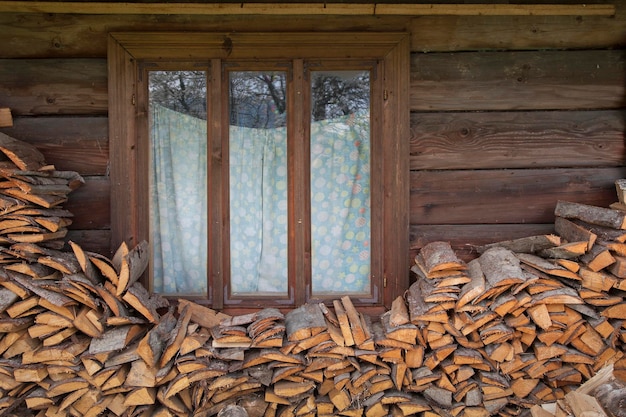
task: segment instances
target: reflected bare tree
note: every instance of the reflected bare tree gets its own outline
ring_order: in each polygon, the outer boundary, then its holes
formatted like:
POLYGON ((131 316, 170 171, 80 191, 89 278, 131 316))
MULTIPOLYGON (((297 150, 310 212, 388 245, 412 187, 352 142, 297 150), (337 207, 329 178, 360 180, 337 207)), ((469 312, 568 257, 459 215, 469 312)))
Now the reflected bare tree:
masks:
MULTIPOLYGON (((259 128, 272 128, 286 126, 287 74, 283 71, 235 71, 230 73, 229 97, 230 103, 230 123, 234 125, 259 128)), ((314 121, 338 117, 369 110, 370 96, 369 71, 316 71, 311 73, 311 91, 312 95, 311 116, 314 121)), ((207 92, 206 71, 151 71, 150 76, 150 100, 170 109, 199 118, 206 119, 207 109, 207 92)))
POLYGON ((206 120, 207 116, 207 102, 206 97, 207 91, 206 72, 202 71, 151 71, 149 74, 149 95, 151 104, 156 103, 172 110, 206 120))

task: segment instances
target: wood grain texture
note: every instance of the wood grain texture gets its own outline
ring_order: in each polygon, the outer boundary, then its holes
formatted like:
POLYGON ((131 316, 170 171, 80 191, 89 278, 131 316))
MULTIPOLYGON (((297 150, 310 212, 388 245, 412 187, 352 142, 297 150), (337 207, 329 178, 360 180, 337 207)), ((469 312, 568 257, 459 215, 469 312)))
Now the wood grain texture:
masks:
POLYGON ((412 171, 411 176, 410 211, 410 225, 425 224, 486 224, 509 223, 549 223, 554 221, 554 208, 558 200, 569 201, 597 205, 605 208, 616 199, 614 183, 615 179, 626 176, 626 167, 583 169, 564 168, 560 169, 526 169, 435 171, 412 171))
POLYGON ((487 50, 491 49, 502 50, 535 50, 559 48, 564 49, 591 49, 623 46, 626 41, 626 0, 617 0, 612 2, 616 7, 616 13, 614 17, 586 16, 545 16, 541 17, 503 16, 423 16, 414 18, 411 30, 412 36, 412 50, 428 52, 439 51, 487 50))
POLYGON ((614 109, 623 107, 626 90, 626 67, 623 50, 572 50, 568 51, 537 51, 411 54, 411 110, 416 111, 464 111, 493 110, 614 109))
MULTIPOLYGON (((117 162, 111 165, 110 175, 111 180, 109 196, 111 203, 110 220, 112 234, 111 239, 112 247, 118 247, 124 242, 130 245, 136 245, 135 237, 138 237, 137 213, 140 204, 146 207, 148 189, 147 184, 148 178, 144 175, 138 177, 137 172, 145 173, 144 166, 137 167, 138 137, 136 128, 137 122, 137 109, 131 104, 136 90, 137 61, 116 42, 109 37, 107 70, 108 74, 108 98, 110 109, 108 114, 110 146, 110 159, 117 162), (140 181, 142 186, 138 189, 132 188, 136 181, 140 181)), ((147 240, 147 233, 143 236, 139 236, 138 241, 147 240)))
POLYGON ((73 230, 69 229, 66 240, 78 243, 85 251, 89 251, 109 257, 113 255, 110 244, 111 236, 110 230, 73 230))
POLYGON ((194 31, 239 32, 262 31, 274 32, 293 31, 401 31, 408 30, 410 25, 410 17, 396 17, 296 16, 266 16, 261 19, 257 16, 202 16, 180 15, 100 15, 0 13, 0 38, 10 40, 0 43, 0 57, 5 58, 102 58, 106 57, 108 33, 126 31, 194 31))
POLYGON ((108 136, 108 117, 65 117, 45 116, 43 117, 21 117, 16 119, 13 128, 0 129, 1 132, 34 145, 44 156, 47 163, 54 165, 56 169, 61 170, 75 171, 84 176, 107 175, 107 170, 109 157, 108 136))
POLYGON ((84 184, 76 190, 69 194, 68 200, 63 207, 74 214, 73 223, 68 229, 76 230, 95 229, 110 229, 111 214, 110 207, 110 182, 108 178, 100 177, 87 177, 84 184))
POLYGON ((505 168, 603 167, 623 165, 626 153, 624 137, 626 113, 623 109, 600 111, 493 112, 411 113, 411 148, 410 169, 480 169, 505 168))
POLYGON ((611 4, 575 4, 571 5, 519 4, 441 4, 436 3, 412 4, 397 4, 381 2, 365 1, 353 4, 333 1, 300 3, 278 2, 206 2, 190 1, 170 3, 166 2, 133 3, 118 4, 108 1, 74 2, 60 1, 0 1, 0 12, 53 13, 104 14, 170 14, 209 15, 351 15, 491 15, 499 16, 514 15, 532 16, 593 15, 613 16, 616 8, 611 4))
POLYGON ((2 106, 10 107, 14 116, 62 114, 81 115, 107 115, 107 78, 106 59, 0 59, 0 102, 2 106))
POLYGON ((106 33, 117 31, 183 30, 200 31, 318 30, 323 31, 350 30, 364 31, 371 30, 406 30, 411 32, 411 50, 416 51, 452 51, 502 49, 529 50, 533 49, 598 48, 622 47, 626 41, 626 0, 616 0, 610 3, 616 8, 615 16, 424 16, 417 17, 401 16, 265 16, 261 19, 255 16, 131 15, 116 15, 114 19, 106 15, 51 14, 37 13, 0 13, 0 38, 9 40, 0 44, 0 57, 42 57, 106 57, 106 33))

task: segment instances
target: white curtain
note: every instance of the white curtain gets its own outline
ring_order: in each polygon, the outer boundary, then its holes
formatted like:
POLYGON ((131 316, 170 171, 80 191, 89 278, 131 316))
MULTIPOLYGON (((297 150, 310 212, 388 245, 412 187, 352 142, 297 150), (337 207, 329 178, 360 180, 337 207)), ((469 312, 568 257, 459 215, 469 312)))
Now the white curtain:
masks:
POLYGON ((151 120, 152 177, 150 194, 152 199, 150 212, 151 226, 151 244, 153 248, 153 283, 155 292, 168 294, 179 293, 207 293, 207 269, 206 265, 207 249, 207 140, 206 121, 170 110, 161 106, 156 105, 152 107, 151 120))
MULTIPOLYGON (((311 123, 311 232, 313 293, 368 293, 370 285, 370 214, 369 115, 351 116, 311 123)), ((206 293, 207 215, 207 151, 206 122, 155 105, 152 114, 152 137, 153 169, 151 219, 152 235, 151 240, 154 250, 154 291, 162 293, 206 293)), ((286 128, 260 129, 231 126, 229 139, 231 268, 231 289, 233 293, 287 293, 287 223, 288 195, 286 128)))
POLYGON ((312 294, 345 293, 370 293, 371 230, 370 214, 371 210, 370 163, 370 142, 369 115, 352 115, 311 123, 311 236, 312 258, 312 294))
POLYGON ((288 273, 287 262, 287 140, 285 128, 264 129, 230 126, 229 148, 230 190, 231 282, 232 293, 254 293, 258 292, 286 294, 288 273))

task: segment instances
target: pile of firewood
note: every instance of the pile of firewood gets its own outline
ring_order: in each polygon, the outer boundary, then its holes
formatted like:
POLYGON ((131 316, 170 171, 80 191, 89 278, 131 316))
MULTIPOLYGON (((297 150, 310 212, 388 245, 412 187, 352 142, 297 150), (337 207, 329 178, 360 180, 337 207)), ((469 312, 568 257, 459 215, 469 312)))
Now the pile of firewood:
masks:
POLYGON ((613 364, 609 363, 577 389, 566 394, 564 398, 554 402, 534 405, 530 410, 533 417, 580 416, 611 417, 626 417, 626 382, 615 377, 613 364))
MULTIPOLYGON (((603 269, 617 263, 620 257, 607 249, 605 253, 615 259, 600 268, 593 263, 600 258, 585 255, 596 252, 588 249, 577 255, 571 252, 572 242, 562 242, 560 236, 550 234, 497 243, 478 248, 482 255, 466 264, 458 259, 446 242, 434 242, 425 246, 416 259, 417 282, 411 286, 407 298, 411 320, 418 328, 419 344, 428 347, 425 364, 438 377, 434 382, 437 395, 431 398, 441 409, 452 410, 462 406, 465 413, 472 407, 471 415, 514 415, 516 407, 529 408, 536 404, 558 401, 608 363, 620 360, 626 341, 626 306, 623 302, 625 279, 603 269)), ((556 211, 557 215, 565 210, 607 210, 594 207, 559 202, 556 211)))
MULTIPOLYGON (((0 416, 214 416, 237 404, 251 417, 366 416, 518 416, 529 410, 538 417, 543 410, 536 405, 566 400, 582 401, 572 393, 607 364, 614 364, 610 374, 618 380, 626 380, 626 305, 623 301, 626 288, 626 220, 621 207, 607 209, 559 201, 556 210, 555 235, 536 236, 477 247, 480 256, 467 263, 459 259, 446 242, 431 242, 420 251, 412 268, 416 278, 404 297, 398 297, 384 315, 373 318, 360 313, 347 296, 328 304, 307 304, 284 314, 272 308, 232 317, 183 299, 174 304, 157 295, 151 295, 138 281, 148 265, 149 251, 146 241, 131 249, 123 243, 112 258, 84 251, 76 243, 63 241, 71 215, 60 208, 68 193, 83 181, 77 174, 54 171, 34 148, 6 137, 0 137, 0 150, 7 158, 0 166, 0 416)), ((619 394, 611 402, 625 401, 619 394)))

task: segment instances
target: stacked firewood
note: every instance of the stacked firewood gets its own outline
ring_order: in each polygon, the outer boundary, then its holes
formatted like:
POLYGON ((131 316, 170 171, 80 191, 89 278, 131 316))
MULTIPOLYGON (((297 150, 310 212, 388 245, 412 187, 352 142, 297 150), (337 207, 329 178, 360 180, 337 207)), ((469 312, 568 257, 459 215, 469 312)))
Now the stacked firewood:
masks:
MULTIPOLYGON (((67 200, 69 193, 84 183, 83 179, 75 172, 55 170, 54 166, 46 165, 42 154, 30 145, 0 133, 0 152, 3 157, 0 162, 0 246, 5 247, 21 243, 25 246, 30 243, 39 243, 48 248, 61 250, 65 243, 63 239, 67 233, 67 228, 71 223, 72 213, 59 207, 67 200)), ((2 251, 0 261, 11 260, 16 255, 2 251)))
POLYGON ((583 384, 575 390, 567 393, 564 398, 551 403, 537 404, 530 409, 532 417, 580 416, 611 417, 626 417, 626 381, 621 380, 615 376, 614 364, 609 363, 583 384))
POLYGON ((434 242, 427 245, 417 255, 413 269, 417 277, 407 296, 411 320, 419 329, 423 338, 417 341, 429 349, 424 363, 430 360, 429 370, 441 377, 434 382, 440 395, 431 399, 454 415, 459 408, 474 415, 513 415, 516 408, 561 400, 606 364, 615 362, 614 374, 626 382, 626 362, 623 358, 626 344, 626 229, 626 213, 621 196, 620 201, 609 208, 559 201, 555 210, 555 235, 535 236, 477 247, 480 256, 466 264, 458 259, 446 242, 434 242))
POLYGON ((626 359, 622 358, 626 342, 625 269, 626 222, 620 207, 607 209, 564 202, 557 203, 555 234, 495 243, 477 249, 480 256, 466 263, 458 258, 447 242, 431 242, 420 251, 413 267, 416 282, 380 317, 373 318, 360 313, 347 296, 326 304, 307 304, 286 313, 270 308, 231 317, 184 299, 173 303, 144 289, 139 280, 148 265, 149 249, 145 241, 130 249, 122 243, 112 258, 88 252, 75 243, 62 241, 71 215, 60 208, 68 193, 82 182, 78 174, 58 172, 46 165, 34 147, 0 136, 0 150, 8 159, 0 162, 0 256, 0 416, 214 416, 234 405, 243 407, 251 417, 326 416, 517 416, 539 404, 563 401, 582 384, 609 362, 614 378, 626 380, 626 359))

